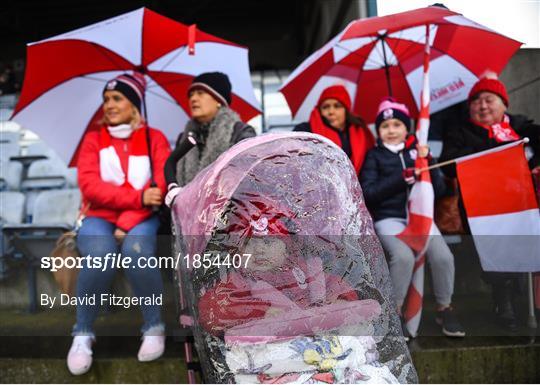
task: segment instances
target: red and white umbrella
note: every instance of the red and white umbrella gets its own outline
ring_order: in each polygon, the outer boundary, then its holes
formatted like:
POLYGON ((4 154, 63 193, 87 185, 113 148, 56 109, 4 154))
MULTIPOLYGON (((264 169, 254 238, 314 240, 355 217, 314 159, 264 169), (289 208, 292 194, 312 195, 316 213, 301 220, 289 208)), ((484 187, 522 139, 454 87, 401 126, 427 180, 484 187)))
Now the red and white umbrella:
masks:
POLYGON ((209 71, 221 71, 229 76, 233 91, 231 107, 246 121, 259 114, 259 104, 255 97, 250 75, 247 49, 238 45, 198 30, 193 25, 189 27, 145 8, 141 8, 95 24, 28 45, 25 78, 21 95, 12 119, 36 133, 56 151, 67 163, 74 164, 78 147, 85 131, 92 130, 101 113, 102 91, 106 82, 121 73, 137 71, 144 74, 147 84, 146 100, 147 116, 150 125, 163 131, 169 139, 177 138, 188 118, 187 89, 194 77, 201 73, 209 71))
POLYGON ((307 120, 323 89, 332 84, 343 84, 350 93, 354 112, 368 121, 374 121, 381 98, 391 95, 407 105, 415 118, 419 114, 423 72, 423 59, 426 31, 426 25, 430 25, 430 44, 431 50, 430 79, 431 113, 436 112, 466 99, 470 88, 487 69, 499 74, 512 56, 522 43, 508 38, 461 15, 441 7, 432 6, 396 14, 353 21, 338 35, 304 61, 288 78, 281 89, 296 120, 307 120))

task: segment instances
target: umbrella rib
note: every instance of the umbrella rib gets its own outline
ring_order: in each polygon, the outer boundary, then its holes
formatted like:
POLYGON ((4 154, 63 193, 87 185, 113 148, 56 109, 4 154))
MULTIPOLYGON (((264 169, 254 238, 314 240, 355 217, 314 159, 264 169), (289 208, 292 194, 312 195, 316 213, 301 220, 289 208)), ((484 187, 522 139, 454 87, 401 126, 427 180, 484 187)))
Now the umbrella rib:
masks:
MULTIPOLYGON (((186 46, 184 44, 184 46, 180 48, 179 52, 173 57, 161 68, 157 71, 155 72, 164 72, 164 71, 173 61, 177 59, 179 55, 181 55, 184 50, 185 50, 186 46)), ((159 86, 159 85, 153 78, 149 76, 149 79, 150 77, 152 83, 155 83, 155 85, 150 83, 150 81, 147 85, 147 89, 159 86)))
POLYGON ((186 47, 186 45, 183 45, 174 56, 166 63, 165 64, 158 72, 162 72, 175 60, 185 51, 186 47))
POLYGON ((92 75, 82 75, 80 76, 86 79, 102 82, 106 82, 110 79, 101 79, 92 75))
POLYGON ((398 62, 398 66, 397 64, 398 69, 401 73, 402 76, 405 80, 405 82, 407 86, 406 88, 408 89, 413 99, 413 101, 418 112, 419 112, 419 109, 417 105, 416 107, 416 100, 409 82, 408 83, 406 74, 399 61, 398 62))
MULTIPOLYGON (((167 85, 185 81, 187 79, 179 79, 167 81, 162 81, 158 83, 158 82, 152 79, 154 84, 156 84, 151 87, 158 87, 164 88, 159 84, 167 85)), ((147 89, 151 88, 148 86, 147 85, 147 89)), ((180 73, 174 73, 177 74, 182 74, 180 73)))
MULTIPOLYGON (((418 40, 404 39, 399 38, 398 41, 398 45, 400 41, 405 41, 405 40, 409 42, 409 45, 403 52, 400 56, 404 56, 406 54, 415 47, 415 44, 425 44, 425 35, 421 36, 418 40)), ((432 34, 437 25, 435 24, 430 24, 430 34, 432 34)), ((404 33, 404 30, 401 30, 400 33, 404 33)), ((433 49, 435 48, 431 45, 429 46, 433 49)), ((396 47, 397 49, 397 44, 396 47)))
MULTIPOLYGON (((369 53, 367 57, 363 55, 358 53, 357 51, 353 51, 346 47, 342 46, 338 43, 337 42, 336 46, 346 51, 351 55, 359 57, 366 60, 364 61, 367 62, 373 62, 374 64, 378 64, 372 60, 369 59, 369 53)), ((372 42, 370 44, 374 42, 372 40, 372 42)), ((365 63, 364 64, 365 66, 365 63)))
MULTIPOLYGON (((146 92, 151 94, 164 100, 172 104, 173 104, 177 105, 181 107, 181 105, 173 98, 172 97, 168 98, 158 93, 148 90, 146 92)), ((164 91, 168 93, 166 90, 164 91)))
POLYGON ((95 43, 91 43, 91 44, 96 50, 96 51, 102 55, 109 61, 119 70, 123 70, 123 67, 116 62, 114 58, 107 54, 108 49, 99 45, 95 43), (105 50, 101 49, 98 48, 105 48, 105 50))

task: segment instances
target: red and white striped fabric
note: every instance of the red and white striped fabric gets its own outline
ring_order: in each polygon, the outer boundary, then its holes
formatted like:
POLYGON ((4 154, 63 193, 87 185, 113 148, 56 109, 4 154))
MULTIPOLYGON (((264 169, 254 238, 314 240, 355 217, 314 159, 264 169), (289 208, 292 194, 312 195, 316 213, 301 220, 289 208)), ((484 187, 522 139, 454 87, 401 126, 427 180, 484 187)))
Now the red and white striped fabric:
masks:
POLYGON ((523 141, 517 141, 510 144, 457 159, 457 173, 468 221, 479 256, 483 270, 488 271, 513 272, 533 272, 540 271, 540 213, 533 186, 532 179, 523 148, 523 141))
POLYGON ((111 143, 111 137, 106 128, 102 128, 100 136, 100 149, 99 153, 100 171, 100 176, 103 181, 111 183, 116 186, 123 186, 128 185, 132 187, 136 190, 141 190, 151 178, 150 158, 148 152, 147 134, 146 131, 150 128, 144 127, 133 132, 131 150, 128 160, 127 177, 123 171, 120 159, 114 147, 111 143))
POLYGON ((322 90, 331 85, 342 84, 347 88, 353 102, 353 111, 365 119, 375 119, 379 102, 384 97, 390 95, 408 106, 413 117, 417 118, 420 108, 420 91, 422 87, 423 57, 426 24, 430 24, 431 66, 431 111, 436 112, 466 99, 469 91, 482 74, 489 69, 499 74, 521 43, 499 34, 459 14, 438 6, 432 6, 397 14, 353 21, 339 34, 303 62, 288 78, 281 89, 295 119, 299 121, 308 121, 310 112, 315 105, 322 90))
POLYGON ((189 118, 187 90, 193 78, 203 72, 219 71, 228 75, 232 85, 232 108, 246 121, 257 115, 260 110, 254 92, 250 75, 247 48, 203 32, 193 26, 189 27, 145 8, 141 8, 95 24, 28 45, 25 78, 21 95, 12 118, 23 126, 35 132, 55 150, 62 159, 74 165, 78 147, 85 131, 97 130, 102 126, 91 124, 101 118, 102 91, 107 81, 125 72, 138 72, 143 74, 147 83, 146 96, 147 117, 150 125, 161 130, 170 140, 175 140, 189 118))
MULTIPOLYGON (((408 220, 407 227, 397 237, 409 245, 416 253, 412 279, 403 308, 403 315, 405 319, 407 329, 412 336, 416 336, 421 318, 424 281, 425 251, 428 245, 430 236, 434 230, 434 192, 429 171, 423 171, 410 191, 408 206, 408 220)), ((426 25, 426 40, 423 65, 423 88, 421 94, 421 106, 416 133, 418 145, 427 145, 430 119, 430 94, 429 89, 430 47, 429 42, 430 26, 426 25)), ((428 159, 424 157, 417 157, 414 168, 421 169, 428 167, 428 159)))

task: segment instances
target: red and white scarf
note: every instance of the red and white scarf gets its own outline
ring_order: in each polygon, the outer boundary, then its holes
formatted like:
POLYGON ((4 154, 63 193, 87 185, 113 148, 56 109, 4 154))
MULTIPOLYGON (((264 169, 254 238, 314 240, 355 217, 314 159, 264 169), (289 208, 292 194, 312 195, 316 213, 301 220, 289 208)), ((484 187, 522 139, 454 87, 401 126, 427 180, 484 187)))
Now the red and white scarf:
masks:
MULTIPOLYGON (((351 161, 353 164, 358 175, 362 167, 367 151, 372 148, 374 144, 374 140, 370 132, 362 127, 353 125, 351 124, 348 129, 350 137, 349 137, 351 148, 351 161)), ((329 127, 323 122, 319 109, 315 107, 311 114, 309 121, 312 132, 323 136, 329 139, 342 149, 342 143, 339 135, 337 131, 329 127)))
POLYGON ((150 159, 148 155, 148 148, 146 131, 148 127, 142 127, 134 131, 131 135, 131 143, 128 163, 127 178, 122 167, 120 159, 112 143, 112 137, 107 128, 103 127, 100 133, 100 150, 99 154, 100 164, 100 175, 102 180, 113 184, 117 186, 130 186, 137 190, 141 190, 147 183, 151 176, 150 159))
POLYGON ((513 129, 510 124, 510 120, 509 116, 505 114, 502 122, 491 125, 485 125, 476 121, 472 120, 473 123, 488 130, 489 134, 489 138, 493 138, 499 143, 515 141, 520 139, 520 137, 513 129))

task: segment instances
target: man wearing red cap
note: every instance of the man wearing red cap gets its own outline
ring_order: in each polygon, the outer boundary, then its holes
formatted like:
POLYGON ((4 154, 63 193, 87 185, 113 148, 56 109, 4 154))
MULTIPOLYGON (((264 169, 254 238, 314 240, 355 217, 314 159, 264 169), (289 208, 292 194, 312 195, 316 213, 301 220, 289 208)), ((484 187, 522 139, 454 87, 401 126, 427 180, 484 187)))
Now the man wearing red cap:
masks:
MULTIPOLYGON (((472 88, 468 96, 469 119, 451 127, 444 132, 442 153, 439 160, 445 161, 486 150, 528 137, 531 141, 525 148, 528 161, 534 175, 540 173, 540 126, 524 116, 518 115, 510 115, 507 111, 509 100, 505 85, 494 76, 481 78, 472 88)), ((503 325, 513 332, 517 329, 517 322, 514 312, 513 299, 514 289, 517 285, 517 273, 507 273, 483 272, 483 278, 492 285, 496 314, 503 325)), ((449 177, 456 178, 456 170, 455 163, 441 169, 449 177)), ((460 208, 464 226, 467 226, 465 210, 460 200, 460 208)))
POLYGON ((343 85, 334 85, 327 88, 322 92, 318 101, 310 116, 309 122, 305 122, 298 125, 294 128, 294 131, 310 132, 324 136, 332 141, 341 148, 347 154, 354 166, 357 174, 359 174, 367 151, 373 147, 375 142, 373 136, 362 119, 352 114, 351 109, 352 103, 348 92, 343 85))

